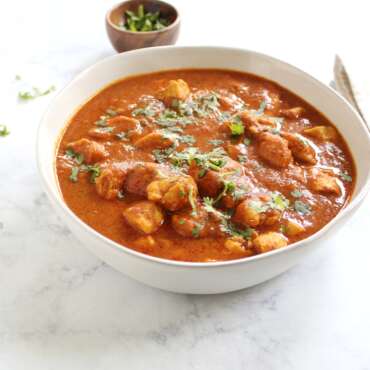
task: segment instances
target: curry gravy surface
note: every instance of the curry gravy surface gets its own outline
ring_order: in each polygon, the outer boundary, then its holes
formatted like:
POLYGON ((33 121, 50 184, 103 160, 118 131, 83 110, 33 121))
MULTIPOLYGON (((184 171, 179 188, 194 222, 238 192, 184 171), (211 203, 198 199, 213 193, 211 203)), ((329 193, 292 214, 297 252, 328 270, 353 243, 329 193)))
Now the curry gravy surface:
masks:
POLYGON ((168 259, 197 262, 236 259, 275 249, 308 237, 323 227, 346 205, 354 188, 355 170, 352 158, 344 140, 336 129, 329 139, 304 131, 316 127, 334 127, 325 117, 300 98, 274 83, 249 74, 223 70, 193 70, 167 71, 131 77, 108 86, 85 104, 69 122, 57 150, 56 170, 64 201, 77 216, 95 230, 120 244, 144 253, 168 259), (157 204, 163 215, 162 225, 153 232, 146 233, 132 225, 123 215, 124 211, 141 201, 147 200, 145 196, 127 190, 123 179, 116 197, 107 200, 97 192, 97 183, 102 170, 117 165, 125 173, 137 163, 158 163, 177 174, 188 176, 195 162, 183 164, 182 168, 173 169, 174 161, 167 154, 186 152, 195 147, 199 153, 209 153, 216 149, 224 152, 224 158, 230 158, 236 171, 231 174, 224 172, 225 164, 216 164, 216 170, 201 168, 193 180, 197 185, 196 208, 205 214, 205 221, 196 221, 190 235, 183 229, 194 212, 191 202, 180 209, 171 210, 163 206, 160 199, 157 204), (72 144, 84 138, 101 145, 105 152, 104 158, 87 164, 89 153, 79 156, 78 145, 72 144), (173 144, 168 148, 157 148, 150 143, 136 147, 137 142, 154 131, 160 131, 173 144), (173 98, 168 90, 170 80, 184 80, 191 90, 185 99, 180 95, 173 98), (224 224, 202 233, 209 216, 212 210, 219 210, 225 217, 224 224), (207 193, 208 184, 201 189, 202 174, 206 178, 207 172, 222 182, 217 195, 207 193), (115 124, 114 118, 122 116, 138 120, 138 128, 126 130, 115 124), (239 208, 240 217, 236 217, 237 207, 245 200, 253 199, 252 210, 259 221, 251 220, 243 213, 246 209, 239 208), (299 138, 304 151, 308 145, 315 158, 310 162, 304 159, 294 138, 299 138), (171 118, 171 111, 177 112, 181 122, 173 125, 173 120, 159 120, 164 111, 171 118), (175 214, 185 215, 186 223, 181 218, 176 231, 172 224, 175 214), (239 177, 245 178, 246 185, 236 199, 239 177), (272 150, 271 159, 268 152, 275 144, 288 153, 272 150), (301 108, 297 118, 288 110, 297 107, 301 108), (212 205, 203 211, 205 196, 212 205), (294 135, 292 142, 285 138, 286 133, 294 135), (245 111, 250 112, 252 123, 248 120, 248 114, 241 115, 245 111), (179 106, 189 111, 179 114, 179 106), (267 234, 268 238, 257 240, 258 236, 267 234), (231 208, 226 202, 233 197, 231 208), (324 184, 318 183, 318 179, 327 180, 324 184), (102 129, 103 134, 93 134, 102 129), (224 197, 217 198, 224 190, 224 197))

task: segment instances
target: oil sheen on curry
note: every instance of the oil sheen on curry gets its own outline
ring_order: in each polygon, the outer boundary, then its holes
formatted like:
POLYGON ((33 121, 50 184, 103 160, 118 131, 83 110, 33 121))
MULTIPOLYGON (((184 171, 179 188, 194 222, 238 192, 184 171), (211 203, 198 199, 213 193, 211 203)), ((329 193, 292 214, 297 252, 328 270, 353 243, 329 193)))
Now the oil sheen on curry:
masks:
POLYGON ((289 244, 308 237, 326 225, 348 202, 355 183, 355 169, 349 150, 336 128, 320 113, 301 99, 274 83, 249 74, 223 70, 174 70, 127 78, 107 87, 85 104, 70 121, 61 139, 57 154, 56 169, 62 194, 67 205, 81 219, 98 232, 122 245, 146 254, 172 260, 199 262, 219 261, 243 258, 285 247, 289 244))

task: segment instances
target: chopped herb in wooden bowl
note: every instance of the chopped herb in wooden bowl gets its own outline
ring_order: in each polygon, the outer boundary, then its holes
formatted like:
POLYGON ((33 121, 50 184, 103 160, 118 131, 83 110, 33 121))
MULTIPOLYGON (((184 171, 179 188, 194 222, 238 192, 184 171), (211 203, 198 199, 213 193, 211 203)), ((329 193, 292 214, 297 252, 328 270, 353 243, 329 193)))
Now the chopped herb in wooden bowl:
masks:
POLYGON ((170 22, 162 16, 159 11, 153 12, 145 11, 144 5, 140 4, 138 7, 136 12, 129 10, 125 11, 124 16, 124 21, 122 27, 129 31, 136 32, 144 32, 157 31, 162 29, 168 26, 170 22))

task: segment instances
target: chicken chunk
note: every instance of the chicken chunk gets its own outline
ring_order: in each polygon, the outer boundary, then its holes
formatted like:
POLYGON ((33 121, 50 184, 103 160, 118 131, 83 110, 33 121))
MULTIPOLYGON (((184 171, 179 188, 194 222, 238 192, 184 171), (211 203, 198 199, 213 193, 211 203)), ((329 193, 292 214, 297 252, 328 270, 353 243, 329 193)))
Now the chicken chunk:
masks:
POLYGON ((206 169, 199 167, 196 163, 192 163, 189 170, 189 175, 193 177, 197 184, 201 195, 215 197, 222 191, 224 186, 225 174, 232 174, 234 173, 240 176, 244 173, 243 170, 243 166, 239 163, 229 158, 225 158, 225 164, 221 167, 219 171, 215 171, 211 169, 206 169))
POLYGON ((250 197, 241 202, 237 207, 235 213, 233 217, 233 221, 241 225, 248 227, 256 227, 262 225, 266 225, 270 226, 278 222, 282 215, 283 211, 279 209, 270 207, 268 202, 272 200, 269 195, 262 195, 258 197, 250 197))
POLYGON ((165 149, 175 144, 176 140, 175 136, 170 135, 161 131, 162 130, 156 130, 140 138, 135 142, 135 146, 138 148, 143 149, 150 149, 148 150, 157 149, 165 149))
POLYGON ((288 237, 293 236, 295 236, 304 232, 305 230, 304 226, 301 225, 301 224, 296 221, 288 219, 285 224, 285 233, 288 237))
POLYGON ((303 107, 292 107, 294 108, 285 109, 281 109, 280 111, 280 115, 282 115, 284 117, 292 119, 297 119, 301 117, 305 111, 303 107))
POLYGON ((337 137, 337 132, 335 128, 330 126, 314 126, 316 127, 309 128, 304 130, 303 133, 307 135, 323 141, 332 141, 336 139, 337 137))
POLYGON ((245 247, 247 247, 247 243, 243 238, 239 237, 233 237, 226 239, 224 243, 224 247, 231 253, 238 253, 236 254, 244 253, 249 250, 245 247))
POLYGON ((88 164, 92 164, 100 161, 108 157, 109 153, 105 149, 104 145, 88 139, 84 138, 77 141, 69 143, 67 146, 68 149, 72 149, 73 151, 82 155, 85 163, 88 164))
POLYGON ((309 179, 309 185, 313 192, 317 192, 323 194, 333 194, 338 196, 341 194, 340 181, 333 175, 325 172, 321 170, 312 173, 309 179))
POLYGON ((230 157, 235 160, 240 160, 240 158, 246 158, 247 153, 247 149, 246 145, 242 144, 231 144, 231 143, 227 145, 227 152, 230 157))
POLYGON ((127 172, 127 169, 118 168, 118 167, 111 166, 102 170, 99 177, 96 178, 95 186, 98 194, 102 197, 108 200, 117 199, 120 191, 122 189, 127 172))
POLYGON ((194 210, 185 210, 178 213, 172 215, 171 224, 174 230, 180 235, 185 237, 194 238, 202 238, 208 235, 208 231, 206 226, 208 221, 208 214, 203 208, 198 205, 195 213, 194 210))
POLYGON ((245 130, 249 135, 254 136, 261 132, 263 132, 266 128, 262 123, 261 125, 258 121, 258 116, 254 114, 248 110, 244 110, 240 115, 241 120, 244 124, 245 130))
POLYGON ((127 208, 123 211, 123 216, 125 220, 131 227, 140 232, 144 234, 150 234, 155 232, 160 228, 164 221, 164 216, 160 207, 153 202, 149 201, 140 201, 131 206, 127 208))
POLYGON ((274 167, 279 168, 287 168, 292 161, 292 155, 291 151, 288 146, 288 141, 281 137, 268 132, 264 132, 258 135, 258 140, 257 151, 260 157, 269 164, 274 167))
POLYGON ((295 134, 284 132, 280 135, 288 141, 288 146, 292 153, 293 157, 299 160, 307 163, 313 165, 317 163, 316 154, 315 150, 312 145, 312 144, 309 140, 298 134, 295 134))
POLYGON ((149 184, 155 180, 163 178, 168 176, 169 170, 157 164, 153 163, 139 163, 128 171, 124 185, 125 190, 131 193, 143 196, 147 196, 147 188, 149 184))
POLYGON ((154 181, 147 186, 147 195, 148 199, 158 203, 168 210, 172 211, 176 211, 186 207, 189 207, 196 202, 196 198, 198 193, 197 186, 193 179, 189 176, 181 176, 177 177, 171 177, 164 179, 154 181))
POLYGON ((281 234, 277 232, 267 232, 259 235, 255 238, 252 240, 253 247, 256 253, 263 253, 267 252, 287 246, 287 239, 281 234))
POLYGON ((255 207, 253 207, 250 200, 246 200, 241 203, 240 203, 236 209, 236 211, 233 218, 233 221, 241 225, 246 226, 255 227, 259 225, 261 220, 260 213, 255 207))
POLYGON ((162 98, 166 105, 171 105, 174 99, 179 100, 186 100, 187 98, 190 94, 190 90, 188 85, 185 81, 181 79, 176 79, 178 80, 170 80, 165 90, 163 91, 162 98))
POLYGON ((152 252, 154 248, 157 244, 156 240, 150 235, 145 235, 147 236, 142 236, 137 239, 133 241, 133 244, 142 251, 148 253, 148 252, 152 252))

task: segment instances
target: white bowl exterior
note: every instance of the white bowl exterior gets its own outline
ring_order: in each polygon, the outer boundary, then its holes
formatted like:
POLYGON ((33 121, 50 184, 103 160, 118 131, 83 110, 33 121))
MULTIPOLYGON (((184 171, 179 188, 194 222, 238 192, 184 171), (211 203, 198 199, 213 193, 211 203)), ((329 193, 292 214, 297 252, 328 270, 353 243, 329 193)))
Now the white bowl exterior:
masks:
POLYGON ((64 220, 79 239, 97 256, 123 273, 146 284, 170 291, 185 293, 218 293, 241 289, 267 280, 285 271, 318 246, 347 219, 357 207, 364 196, 369 184, 370 164, 370 139, 369 134, 358 114, 340 97, 332 90, 298 69, 268 56, 240 49, 209 47, 162 47, 160 48, 143 49, 116 55, 94 65, 81 74, 56 97, 45 114, 39 128, 37 151, 39 168, 48 195, 64 220), (310 238, 283 249, 247 259, 216 263, 184 263, 164 260, 144 255, 121 246, 97 233, 76 217, 65 204, 60 193, 54 168, 56 144, 61 133, 67 122, 80 106, 102 89, 114 81, 132 75, 164 70, 183 68, 216 68, 242 71, 254 74, 276 82, 301 97, 314 106, 336 125, 349 144, 357 167, 357 180, 355 193, 350 205, 323 229, 310 238))

